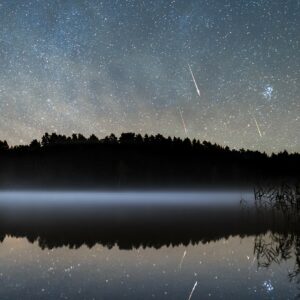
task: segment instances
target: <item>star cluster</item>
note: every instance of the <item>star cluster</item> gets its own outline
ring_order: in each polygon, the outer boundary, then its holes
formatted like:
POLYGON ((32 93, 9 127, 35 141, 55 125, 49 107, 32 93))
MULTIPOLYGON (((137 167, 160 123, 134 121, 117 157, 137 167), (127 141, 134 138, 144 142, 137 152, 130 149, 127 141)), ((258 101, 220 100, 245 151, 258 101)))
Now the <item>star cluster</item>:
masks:
POLYGON ((52 1, 40 0, 23 1, 1 0, 0 8, 0 139, 6 139, 11 144, 26 143, 47 131, 68 134, 78 132, 88 135, 94 133, 100 137, 112 133, 118 134, 127 131, 204 139, 234 148, 247 148, 270 152, 284 150, 299 151, 300 113, 299 79, 300 65, 299 44, 300 4, 298 0, 283 1, 279 0, 198 0, 109 0, 105 1, 87 0, 56 0, 52 1))

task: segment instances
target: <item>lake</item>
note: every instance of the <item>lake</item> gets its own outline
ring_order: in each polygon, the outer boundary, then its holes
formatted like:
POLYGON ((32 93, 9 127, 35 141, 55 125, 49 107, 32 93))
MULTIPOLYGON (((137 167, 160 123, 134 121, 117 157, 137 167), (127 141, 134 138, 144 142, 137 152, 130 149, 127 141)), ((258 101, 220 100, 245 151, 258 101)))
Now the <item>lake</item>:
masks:
POLYGON ((299 295, 300 245, 298 217, 294 207, 289 207, 290 198, 284 197, 284 205, 270 197, 275 194, 296 196, 293 189, 284 192, 281 188, 268 193, 255 190, 241 191, 143 192, 34 192, 0 192, 0 256, 1 260, 0 277, 0 299, 206 299, 294 299, 299 295))

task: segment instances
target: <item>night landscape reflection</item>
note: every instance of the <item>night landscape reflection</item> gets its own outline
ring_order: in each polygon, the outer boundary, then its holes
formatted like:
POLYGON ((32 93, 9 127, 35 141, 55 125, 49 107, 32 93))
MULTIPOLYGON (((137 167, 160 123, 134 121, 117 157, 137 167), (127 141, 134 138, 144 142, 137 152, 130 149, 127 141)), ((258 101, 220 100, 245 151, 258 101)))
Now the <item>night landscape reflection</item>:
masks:
POLYGON ((300 0, 4 0, 0 0, 0 300, 112 300, 281 299, 300 299, 300 57, 299 52, 300 0))
POLYGON ((0 231, 1 241, 0 252, 2 264, 0 275, 1 284, 0 295, 1 299, 74 299, 189 299, 222 299, 231 297, 242 299, 294 299, 299 295, 300 244, 299 226, 297 208, 299 198, 297 186, 285 186, 274 188, 257 187, 251 191, 183 192, 130 192, 118 193, 80 192, 1 192, 1 216, 0 231))

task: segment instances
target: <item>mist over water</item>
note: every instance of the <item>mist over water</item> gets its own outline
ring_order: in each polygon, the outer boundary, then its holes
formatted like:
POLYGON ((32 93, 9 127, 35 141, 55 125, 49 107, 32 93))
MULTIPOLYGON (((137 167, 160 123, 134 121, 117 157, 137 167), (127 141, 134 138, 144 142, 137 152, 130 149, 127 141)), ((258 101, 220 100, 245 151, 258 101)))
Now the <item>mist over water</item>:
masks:
MULTIPOLYGON (((274 209, 270 195, 280 194, 285 189, 281 187, 271 193, 256 189, 242 190, 163 191, 124 191, 120 192, 98 191, 0 191, 0 254, 2 265, 0 272, 1 287, 0 299, 183 299, 187 299, 195 285, 191 299, 222 299, 232 297, 238 299, 293 299, 300 293, 297 281, 300 268, 298 262, 300 256, 298 219, 274 209)), ((295 195, 292 187, 286 194, 295 195)))
POLYGON ((140 205, 194 205, 228 205, 237 204, 242 198, 246 201, 253 202, 253 191, 246 190, 236 191, 193 191, 189 192, 185 191, 123 191, 119 192, 103 191, 21 191, 10 191, 0 192, 0 205, 28 204, 45 205, 51 204, 55 205, 60 204, 83 205, 133 205, 131 204, 140 205))

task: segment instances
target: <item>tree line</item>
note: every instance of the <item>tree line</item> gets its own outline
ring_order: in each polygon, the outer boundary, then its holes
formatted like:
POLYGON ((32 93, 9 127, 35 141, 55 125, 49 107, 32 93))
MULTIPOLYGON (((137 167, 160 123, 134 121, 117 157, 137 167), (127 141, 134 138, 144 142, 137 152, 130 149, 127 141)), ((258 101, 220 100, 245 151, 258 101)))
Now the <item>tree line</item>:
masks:
POLYGON ((211 185, 223 183, 248 183, 260 179, 268 179, 272 180, 286 178, 294 180, 299 180, 300 155, 296 153, 289 153, 285 151, 275 154, 268 155, 264 152, 241 149, 237 150, 206 141, 166 137, 160 134, 154 135, 144 135, 127 132, 117 137, 113 133, 101 139, 94 135, 87 137, 81 134, 73 134, 69 136, 53 133, 45 133, 39 142, 35 139, 27 145, 9 146, 6 141, 0 141, 0 187, 27 186, 84 186, 105 187, 150 186, 192 186, 211 185))

